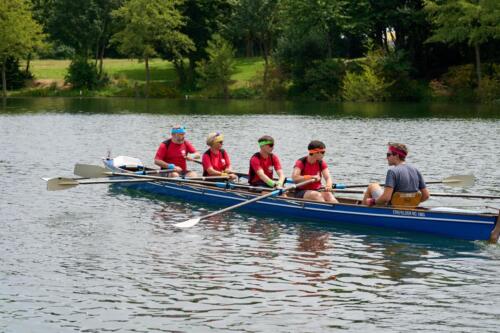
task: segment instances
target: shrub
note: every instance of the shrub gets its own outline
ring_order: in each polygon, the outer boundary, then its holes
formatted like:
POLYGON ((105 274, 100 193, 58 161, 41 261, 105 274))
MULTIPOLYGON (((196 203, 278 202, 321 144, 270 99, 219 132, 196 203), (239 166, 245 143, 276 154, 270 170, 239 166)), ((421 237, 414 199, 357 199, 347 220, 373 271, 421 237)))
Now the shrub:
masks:
POLYGON ((85 89, 92 90, 96 88, 102 84, 98 74, 97 69, 93 64, 89 63, 86 59, 81 58, 73 59, 68 69, 68 72, 65 78, 65 82, 71 84, 74 89, 85 89))
POLYGON ((340 99, 342 83, 342 81, 345 75, 346 67, 342 60, 332 59, 328 59, 320 61, 315 61, 313 67, 307 69, 304 78, 304 82, 307 87, 306 94, 315 99, 331 100, 335 101, 340 99))
POLYGON ((500 101, 500 81, 493 77, 487 76, 483 77, 479 86, 475 91, 476 96, 479 102, 484 103, 489 103, 497 101, 500 101))
POLYGON ((197 66, 196 70, 200 77, 200 86, 216 96, 222 95, 225 99, 229 97, 229 85, 231 81, 231 76, 234 72, 235 64, 234 62, 235 50, 229 42, 224 39, 219 35, 215 34, 209 42, 206 51, 208 55, 208 60, 203 59, 202 61, 197 62, 197 66))
MULTIPOLYGON (((6 63, 6 72, 7 90, 16 90, 25 87, 27 82, 28 81, 33 79, 33 75, 28 71, 21 70, 19 64, 19 60, 12 57, 8 57, 6 63)), ((0 89, 4 88, 0 79, 0 89)))
POLYGON ((345 101, 365 102, 369 101, 374 102, 386 100, 387 95, 387 88, 390 84, 386 83, 382 77, 378 76, 372 68, 365 66, 363 72, 359 74, 348 72, 346 74, 343 81, 342 96, 345 101))
POLYGON ((466 65, 456 66, 450 67, 446 73, 442 77, 444 84, 450 88, 451 93, 450 97, 454 100, 463 101, 473 101, 475 98, 474 93, 474 89, 477 85, 476 77, 474 67, 471 63, 466 65))

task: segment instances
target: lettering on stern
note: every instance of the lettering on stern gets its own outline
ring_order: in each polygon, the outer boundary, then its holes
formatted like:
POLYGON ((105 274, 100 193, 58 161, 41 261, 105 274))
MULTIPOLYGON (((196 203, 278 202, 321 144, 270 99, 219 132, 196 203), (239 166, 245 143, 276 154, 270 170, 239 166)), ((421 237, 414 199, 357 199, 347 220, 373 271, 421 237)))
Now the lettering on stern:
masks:
POLYGON ((426 216, 424 212, 413 211, 407 210, 393 210, 393 215, 404 216, 411 216, 420 217, 424 217, 426 216))

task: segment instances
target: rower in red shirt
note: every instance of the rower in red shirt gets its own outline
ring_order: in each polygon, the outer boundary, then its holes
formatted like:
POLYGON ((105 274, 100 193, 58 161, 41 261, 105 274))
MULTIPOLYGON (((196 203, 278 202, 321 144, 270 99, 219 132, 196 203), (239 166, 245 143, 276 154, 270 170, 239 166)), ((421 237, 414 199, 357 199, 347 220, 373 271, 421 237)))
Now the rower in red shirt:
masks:
POLYGON ((174 126, 171 130, 171 138, 162 142, 157 151, 155 156, 154 163, 164 169, 174 170, 174 172, 169 173, 169 177, 177 177, 181 176, 192 177, 197 177, 196 172, 187 170, 186 160, 200 159, 200 155, 189 141, 185 139, 186 129, 181 126, 174 126), (187 154, 193 154, 193 157, 192 157, 187 154))
POLYGON ((207 145, 210 147, 202 156, 203 176, 228 176, 229 179, 236 179, 237 177, 231 169, 231 164, 229 156, 226 150, 222 148, 224 139, 224 135, 218 132, 209 134, 206 140, 207 145))
POLYGON ((274 140, 271 136, 265 135, 258 139, 258 143, 260 148, 260 151, 254 154, 250 159, 249 178, 249 183, 254 186, 275 187, 281 188, 285 180, 280 161, 277 155, 273 154, 274 140), (273 169, 275 170, 279 178, 276 183, 273 179, 273 169))
POLYGON ((331 191, 333 185, 327 165, 323 158, 326 151, 326 147, 324 143, 317 140, 312 140, 308 146, 308 155, 296 161, 292 174, 292 178, 295 183, 299 183, 312 178, 317 181, 296 189, 295 193, 295 197, 324 202, 338 202, 333 195, 331 191), (323 192, 318 191, 321 187, 321 180, 322 176, 325 180, 326 184, 323 192))

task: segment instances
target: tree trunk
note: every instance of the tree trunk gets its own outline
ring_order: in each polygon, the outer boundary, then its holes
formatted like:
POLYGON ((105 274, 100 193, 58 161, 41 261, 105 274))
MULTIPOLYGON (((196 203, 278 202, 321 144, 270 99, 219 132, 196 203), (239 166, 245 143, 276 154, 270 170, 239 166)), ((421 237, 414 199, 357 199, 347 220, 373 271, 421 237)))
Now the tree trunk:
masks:
POLYGON ((476 42, 474 45, 475 51, 476 69, 478 84, 478 86, 480 86, 482 77, 481 69, 480 50, 479 44, 476 42))
POLYGON ((103 61, 105 50, 105 44, 103 43, 100 54, 99 59, 99 69, 98 74, 99 72, 99 77, 103 76, 102 75, 103 69, 103 61))
POLYGON ((146 98, 150 97, 149 96, 149 89, 150 77, 149 60, 148 56, 146 56, 145 59, 146 78, 145 95, 146 98))
POLYGON ((174 59, 173 61, 174 67, 178 76, 179 84, 181 87, 185 87, 186 83, 186 75, 184 67, 184 63, 182 59, 174 59))
POLYGON ((187 75, 187 84, 190 89, 193 88, 194 88, 195 82, 195 74, 196 62, 194 58, 190 57, 189 60, 189 67, 187 75))
POLYGON ((25 73, 27 74, 29 73, 30 63, 31 57, 31 53, 32 52, 28 53, 26 64, 25 73))
POLYGON ((2 63, 2 96, 4 100, 4 102, 7 96, 7 92, 6 71, 6 61, 5 59, 2 63))
POLYGON ((262 51, 265 64, 264 65, 264 70, 263 81, 264 89, 267 90, 268 79, 269 67, 269 46, 267 45, 267 41, 263 41, 261 45, 262 45, 262 51))
POLYGON ((253 38, 249 35, 247 35, 245 39, 246 39, 246 56, 249 57, 253 57, 254 55, 254 47, 253 38))

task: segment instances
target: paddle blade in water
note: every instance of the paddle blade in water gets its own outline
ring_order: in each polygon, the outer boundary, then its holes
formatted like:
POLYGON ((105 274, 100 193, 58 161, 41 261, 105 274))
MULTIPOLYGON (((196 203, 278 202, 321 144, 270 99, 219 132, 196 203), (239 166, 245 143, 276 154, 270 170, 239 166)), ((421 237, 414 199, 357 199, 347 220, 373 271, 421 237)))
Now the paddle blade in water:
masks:
POLYGON ((443 184, 444 182, 447 186, 454 187, 470 187, 474 185, 475 181, 475 177, 472 175, 454 175, 443 179, 443 184))
POLYGON ((47 190, 50 191, 65 190, 79 185, 78 181, 72 179, 70 178, 56 177, 54 178, 43 178, 43 180, 47 181, 47 190))
POLYGON ((175 224, 174 225, 175 227, 182 228, 188 228, 193 226, 197 224, 200 220, 200 218, 194 218, 189 220, 175 224))
POLYGON ((106 173, 108 170, 103 167, 94 165, 80 164, 76 164, 74 170, 74 174, 85 178, 94 178, 105 177, 109 176, 106 173))

